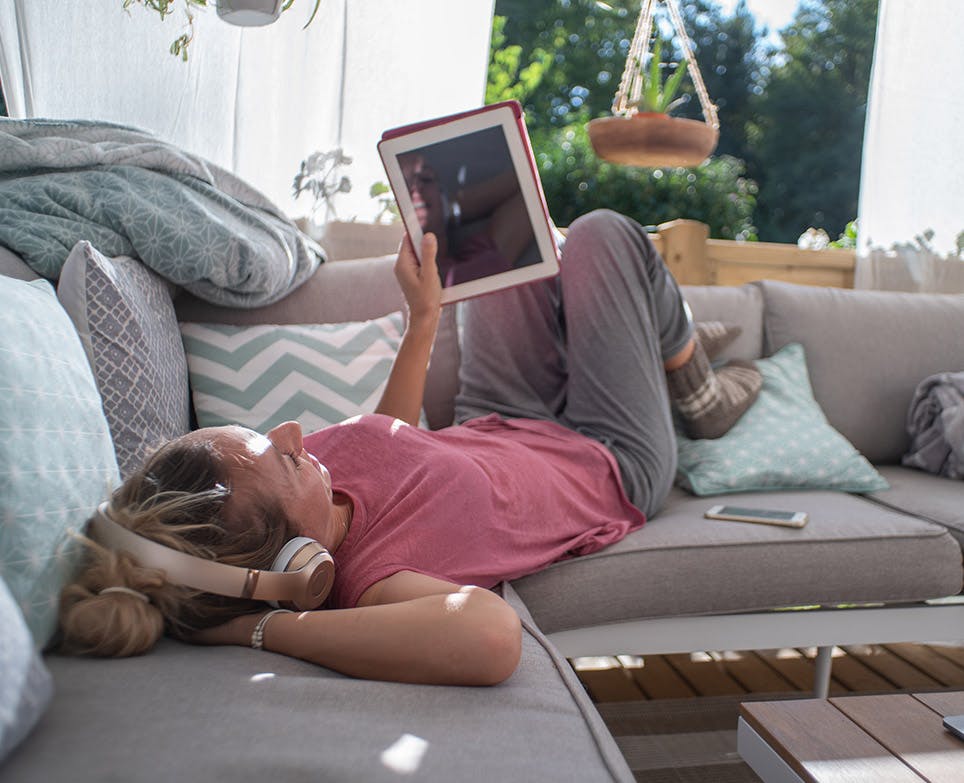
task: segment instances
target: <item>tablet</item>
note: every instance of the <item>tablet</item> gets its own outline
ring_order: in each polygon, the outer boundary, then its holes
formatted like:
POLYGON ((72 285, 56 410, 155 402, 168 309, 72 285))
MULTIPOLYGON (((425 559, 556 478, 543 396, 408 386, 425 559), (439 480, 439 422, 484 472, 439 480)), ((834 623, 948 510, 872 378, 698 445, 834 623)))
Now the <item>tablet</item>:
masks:
POLYGON ((386 131, 378 147, 400 214, 418 255, 423 234, 433 232, 439 240, 438 263, 444 304, 553 276, 558 273, 558 251, 519 103, 511 101, 386 131))

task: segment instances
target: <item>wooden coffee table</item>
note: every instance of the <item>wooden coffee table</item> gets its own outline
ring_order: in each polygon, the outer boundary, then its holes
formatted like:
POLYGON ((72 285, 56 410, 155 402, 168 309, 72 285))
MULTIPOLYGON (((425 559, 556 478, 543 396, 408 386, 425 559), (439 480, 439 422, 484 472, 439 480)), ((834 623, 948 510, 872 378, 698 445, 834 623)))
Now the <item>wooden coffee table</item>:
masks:
POLYGON ((920 783, 924 781, 958 783, 964 782, 964 742, 942 728, 942 717, 964 713, 964 691, 920 694, 900 694, 746 703, 742 705, 738 729, 738 749, 741 756, 766 783, 859 783, 920 783))

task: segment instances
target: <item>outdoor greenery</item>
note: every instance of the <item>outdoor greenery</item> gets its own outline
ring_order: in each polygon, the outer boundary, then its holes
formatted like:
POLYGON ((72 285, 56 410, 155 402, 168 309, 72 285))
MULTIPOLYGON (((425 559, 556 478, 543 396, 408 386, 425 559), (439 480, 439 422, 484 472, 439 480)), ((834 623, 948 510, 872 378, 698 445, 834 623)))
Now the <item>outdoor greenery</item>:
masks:
POLYGON ((638 111, 642 112, 669 113, 678 106, 686 104, 686 97, 676 98, 686 72, 687 62, 683 60, 677 64, 675 69, 664 81, 663 74, 667 65, 661 61, 662 43, 660 38, 656 38, 649 65, 636 61, 636 66, 643 78, 640 99, 637 104, 638 111))
POLYGON ((600 161, 593 152, 584 124, 576 123, 543 133, 536 157, 551 215, 558 225, 568 225, 577 217, 599 207, 616 209, 646 225, 654 225, 680 217, 698 220, 709 225, 713 236, 729 239, 755 239, 752 219, 756 189, 755 184, 744 176, 744 163, 729 155, 718 156, 696 169, 648 169, 622 166, 600 161))
MULTIPOLYGON (((639 0, 497 0, 486 102, 515 98, 522 101, 552 215, 561 225, 587 209, 606 207, 626 212, 649 224, 676 217, 696 218, 710 224, 711 235, 793 243, 808 226, 822 227, 832 236, 840 234, 856 213, 864 119, 876 23, 877 0, 803 0, 791 24, 781 31, 782 44, 759 26, 743 0, 727 15, 716 0, 680 0, 684 18, 708 92, 719 109, 720 141, 713 160, 694 170, 639 170, 607 164, 595 159, 582 128, 589 119, 608 115, 620 79, 639 10, 639 0)), ((703 118, 690 78, 683 80, 682 92, 688 102, 673 112, 679 116, 703 118)), ((681 62, 682 54, 664 19, 662 60, 667 63, 681 62)))

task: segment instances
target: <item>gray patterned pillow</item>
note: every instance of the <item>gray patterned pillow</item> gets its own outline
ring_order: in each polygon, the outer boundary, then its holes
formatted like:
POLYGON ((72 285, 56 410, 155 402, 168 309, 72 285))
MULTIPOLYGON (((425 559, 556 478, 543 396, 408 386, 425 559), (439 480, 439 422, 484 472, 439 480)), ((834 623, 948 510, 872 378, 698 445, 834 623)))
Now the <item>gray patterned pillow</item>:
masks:
POLYGON ((168 284, 137 260, 125 257, 109 259, 97 251, 89 242, 81 241, 74 246, 64 265, 58 285, 58 297, 70 316, 81 338, 96 380, 111 433, 122 479, 135 471, 155 446, 189 431, 190 421, 187 365, 168 284))

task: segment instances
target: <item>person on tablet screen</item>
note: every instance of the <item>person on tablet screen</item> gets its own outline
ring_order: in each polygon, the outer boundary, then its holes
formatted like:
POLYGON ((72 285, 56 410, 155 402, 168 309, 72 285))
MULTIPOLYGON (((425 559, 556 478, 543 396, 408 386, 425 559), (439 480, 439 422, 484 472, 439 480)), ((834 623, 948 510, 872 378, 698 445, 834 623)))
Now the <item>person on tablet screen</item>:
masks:
POLYGON ((420 151, 399 155, 399 162, 422 233, 433 233, 438 239, 437 263, 443 286, 448 287, 482 277, 510 270, 523 263, 523 255, 535 242, 519 183, 507 157, 507 167, 492 176, 468 186, 458 186, 452 194, 443 184, 437 167, 420 151))
POLYGON ((356 677, 427 683, 494 684, 509 678, 520 659, 521 629, 516 612, 491 587, 617 542, 659 511, 673 483, 676 462, 673 410, 692 438, 718 438, 736 422, 754 400, 762 382, 753 362, 734 362, 714 371, 679 288, 642 227, 622 215, 600 210, 573 222, 564 244, 560 275, 464 302, 464 333, 455 425, 435 431, 418 428, 428 361, 440 318, 441 286, 436 264, 438 242, 432 232, 422 239, 420 265, 406 237, 394 270, 408 307, 407 327, 376 411, 306 435, 293 421, 261 434, 239 426, 200 429, 163 445, 114 492, 106 513, 116 524, 167 547, 246 569, 268 569, 288 538, 306 535, 331 551, 335 564, 333 590, 319 610, 286 612, 257 601, 192 590, 166 580, 165 571, 146 567, 129 552, 90 542, 88 566, 62 596, 61 619, 65 651, 106 656, 142 654, 164 633, 193 643, 247 645, 298 657, 356 677))

